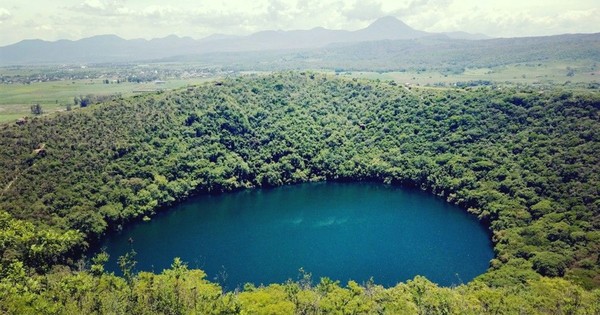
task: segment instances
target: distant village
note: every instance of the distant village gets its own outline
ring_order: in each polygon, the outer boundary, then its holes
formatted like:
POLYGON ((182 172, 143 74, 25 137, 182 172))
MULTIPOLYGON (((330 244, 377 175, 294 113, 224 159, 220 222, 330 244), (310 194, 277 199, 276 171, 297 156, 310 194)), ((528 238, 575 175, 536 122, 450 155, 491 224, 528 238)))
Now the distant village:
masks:
POLYGON ((168 80, 173 79, 207 78, 226 75, 234 73, 234 71, 215 67, 206 67, 190 65, 181 66, 181 67, 166 66, 159 64, 102 64, 100 65, 66 65, 31 67, 25 67, 19 66, 7 68, 0 75, 0 84, 26 84, 55 81, 100 80, 105 84, 118 84, 126 82, 145 83, 153 82, 158 85, 165 84, 168 80))

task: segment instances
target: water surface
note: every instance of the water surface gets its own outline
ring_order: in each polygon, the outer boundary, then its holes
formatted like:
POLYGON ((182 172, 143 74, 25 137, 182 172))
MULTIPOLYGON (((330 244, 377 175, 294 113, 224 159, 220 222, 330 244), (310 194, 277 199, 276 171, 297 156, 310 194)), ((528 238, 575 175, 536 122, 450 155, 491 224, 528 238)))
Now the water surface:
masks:
POLYGON ((179 257, 191 267, 205 270, 210 280, 216 280, 230 290, 246 282, 257 284, 280 283, 290 279, 297 280, 300 268, 312 273, 315 280, 325 276, 344 283, 351 279, 361 283, 372 277, 376 283, 388 286, 422 275, 441 285, 466 283, 486 270, 493 253, 487 229, 463 210, 429 194, 419 191, 372 183, 311 183, 270 189, 249 190, 218 195, 201 195, 157 215, 151 221, 133 224, 122 231, 108 236, 103 243, 111 257, 107 268, 118 273, 116 258, 133 248, 137 253, 137 270, 160 272, 169 267, 175 257, 179 257))

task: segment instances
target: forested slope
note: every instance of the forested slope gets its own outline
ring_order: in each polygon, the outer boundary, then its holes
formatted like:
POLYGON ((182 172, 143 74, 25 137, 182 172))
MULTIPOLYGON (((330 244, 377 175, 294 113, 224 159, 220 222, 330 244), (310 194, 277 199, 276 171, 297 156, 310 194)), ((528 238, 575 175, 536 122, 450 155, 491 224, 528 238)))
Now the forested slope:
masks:
MULTIPOLYGON (((0 126, 0 273, 4 285, 15 289, 14 283, 27 286, 26 278, 36 283, 24 291, 37 292, 36 299, 52 304, 44 294, 62 294, 55 281, 109 281, 118 286, 107 290, 117 295, 136 292, 134 286, 156 275, 141 274, 128 280, 92 272, 57 272, 56 264, 71 264, 78 253, 110 228, 118 228, 131 219, 152 215, 158 209, 197 193, 286 184, 315 180, 373 180, 391 184, 421 187, 460 205, 491 227, 496 254, 489 271, 467 287, 450 290, 428 285, 432 293, 454 295, 455 302, 469 296, 475 310, 487 311, 475 287, 484 287, 498 296, 513 294, 524 305, 535 301, 524 296, 556 286, 572 287, 579 300, 592 310, 599 290, 588 292, 567 281, 547 279, 539 276, 564 277, 588 289, 600 287, 599 175, 600 167, 600 94, 593 91, 544 91, 522 88, 455 90, 409 89, 385 82, 345 80, 308 73, 286 73, 267 76, 237 78, 178 91, 115 100, 80 110, 32 120, 25 124, 0 126), (26 277, 34 271, 44 274, 53 269, 50 275, 26 277)), ((342 289, 336 285, 324 291, 307 285, 294 292, 320 297, 334 289, 364 297, 368 287, 342 289)), ((24 303, 15 292, 0 294, 0 304, 13 305, 24 303)), ((291 289, 272 286, 253 294, 288 293, 282 299, 292 299, 291 289)), ((389 299, 394 289, 407 293, 400 298, 413 299, 416 293, 404 285, 381 292, 389 299)), ((238 309, 245 294, 215 295, 215 300, 231 299, 238 309)), ((180 271, 185 283, 200 283, 194 271, 180 271)), ((420 304, 412 300, 412 308, 422 310, 420 304)), ((94 299, 93 290, 81 295, 94 299)), ((137 304, 134 299, 122 305, 137 304)))

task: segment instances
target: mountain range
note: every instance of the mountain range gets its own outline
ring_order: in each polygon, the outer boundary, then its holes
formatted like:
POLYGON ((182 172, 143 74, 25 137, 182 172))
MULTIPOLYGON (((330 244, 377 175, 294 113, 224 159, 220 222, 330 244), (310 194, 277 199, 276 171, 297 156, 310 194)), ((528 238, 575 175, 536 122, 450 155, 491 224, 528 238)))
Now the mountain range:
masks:
POLYGON ((0 47, 0 65, 71 63, 93 63, 153 60, 181 56, 221 52, 248 52, 306 50, 326 47, 336 44, 369 42, 387 40, 407 40, 429 38, 468 40, 478 40, 490 38, 484 35, 461 32, 439 33, 431 33, 414 29, 394 17, 382 17, 363 29, 354 31, 340 30, 331 30, 319 27, 308 30, 276 31, 262 31, 246 36, 231 36, 217 34, 198 40, 187 37, 169 36, 153 40, 138 39, 126 40, 115 35, 101 35, 74 41, 68 40, 49 41, 37 40, 24 40, 12 45, 0 47))

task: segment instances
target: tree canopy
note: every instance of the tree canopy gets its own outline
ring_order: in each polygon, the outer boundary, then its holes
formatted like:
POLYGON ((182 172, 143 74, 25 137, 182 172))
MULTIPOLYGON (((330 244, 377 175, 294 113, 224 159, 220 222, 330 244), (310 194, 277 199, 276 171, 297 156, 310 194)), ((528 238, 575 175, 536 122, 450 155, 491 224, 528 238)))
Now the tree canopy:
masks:
POLYGON ((458 89, 410 89, 387 82, 335 78, 313 73, 293 72, 259 76, 239 77, 182 90, 117 99, 78 110, 33 119, 22 125, 0 125, 0 283, 9 290, 0 295, 1 310, 8 312, 39 302, 50 309, 59 305, 88 310, 118 303, 123 309, 103 309, 96 312, 141 313, 145 311, 126 308, 143 304, 163 313, 182 313, 202 307, 224 313, 253 312, 257 304, 266 313, 372 312, 382 306, 385 312, 451 313, 512 312, 522 305, 521 313, 573 309, 598 310, 597 300, 600 283, 599 179, 600 169, 600 94, 590 91, 545 90, 523 87, 486 87, 458 89), (239 293, 223 293, 219 287, 202 279, 201 271, 189 270, 177 260, 172 270, 159 275, 140 273, 127 280, 97 271, 67 271, 59 266, 75 270, 77 255, 110 229, 118 229, 131 220, 148 216, 193 194, 325 180, 371 180, 389 184, 417 187, 443 197, 476 215, 492 232, 496 255, 487 272, 468 285, 451 289, 438 287, 422 278, 391 288, 350 283, 345 287, 327 282, 304 288, 295 283, 257 288, 239 293), (551 289, 564 304, 553 304, 539 293, 551 289))

